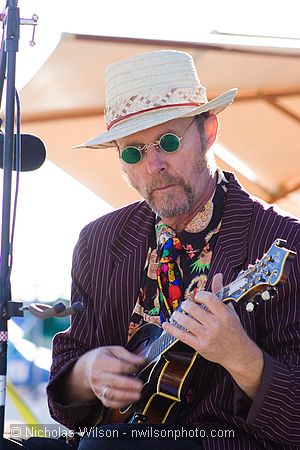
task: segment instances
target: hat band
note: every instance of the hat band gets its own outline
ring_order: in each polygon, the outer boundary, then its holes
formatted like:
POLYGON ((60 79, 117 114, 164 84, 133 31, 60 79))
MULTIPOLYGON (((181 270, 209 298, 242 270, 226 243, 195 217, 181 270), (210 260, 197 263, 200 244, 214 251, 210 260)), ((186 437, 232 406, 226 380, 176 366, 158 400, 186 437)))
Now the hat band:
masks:
POLYGON ((188 103, 179 103, 175 104, 163 105, 158 106, 142 110, 131 113, 118 118, 107 124, 107 130, 109 131, 113 126, 122 121, 129 118, 143 113, 152 111, 160 109, 170 108, 174 107, 199 106, 203 104, 204 103, 196 102, 190 102, 188 103))

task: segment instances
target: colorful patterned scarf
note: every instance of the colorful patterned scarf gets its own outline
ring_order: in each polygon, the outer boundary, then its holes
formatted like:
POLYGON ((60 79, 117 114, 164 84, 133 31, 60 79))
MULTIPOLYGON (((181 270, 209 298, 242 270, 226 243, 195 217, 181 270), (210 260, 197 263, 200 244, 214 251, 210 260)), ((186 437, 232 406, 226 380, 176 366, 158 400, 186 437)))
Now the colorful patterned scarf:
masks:
POLYGON ((156 231, 158 238, 158 244, 157 253, 158 257, 157 278, 159 291, 160 313, 161 322, 166 321, 177 307, 179 303, 183 298, 183 285, 182 278, 177 261, 179 257, 180 253, 183 248, 179 239, 173 230, 163 223, 159 222, 156 227, 156 231))

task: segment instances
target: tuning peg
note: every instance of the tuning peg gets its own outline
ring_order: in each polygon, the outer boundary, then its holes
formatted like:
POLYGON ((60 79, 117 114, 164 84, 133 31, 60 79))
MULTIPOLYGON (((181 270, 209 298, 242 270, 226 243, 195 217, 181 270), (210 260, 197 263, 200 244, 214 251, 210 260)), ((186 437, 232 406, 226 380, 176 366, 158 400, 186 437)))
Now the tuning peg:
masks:
POLYGON ((267 291, 262 292, 261 296, 264 301, 269 301, 267 300, 274 299, 276 297, 277 293, 277 291, 275 287, 271 287, 266 290, 267 291))
POLYGON ((256 305, 252 302, 248 302, 246 305, 246 311, 248 312, 252 312, 254 310, 255 306, 256 305))
POLYGON ((252 301, 248 302, 246 305, 246 309, 248 312, 252 312, 254 310, 255 306, 259 305, 260 295, 259 294, 255 295, 255 296, 252 301))
POLYGON ((266 290, 261 293, 261 298, 265 301, 266 301, 270 300, 271 296, 269 290, 266 290))

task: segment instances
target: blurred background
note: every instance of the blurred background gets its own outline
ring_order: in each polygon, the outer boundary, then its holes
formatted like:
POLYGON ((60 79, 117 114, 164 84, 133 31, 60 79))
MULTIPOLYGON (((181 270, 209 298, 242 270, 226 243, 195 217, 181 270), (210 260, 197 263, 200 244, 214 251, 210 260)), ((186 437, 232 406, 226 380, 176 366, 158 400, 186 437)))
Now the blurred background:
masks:
MULTIPOLYGON (((74 0, 18 0, 22 18, 31 18, 34 13, 40 17, 35 36, 36 46, 29 47, 32 31, 31 27, 22 26, 17 65, 17 85, 21 98, 22 132, 38 135, 47 146, 47 160, 38 171, 21 174, 14 248, 14 263, 11 283, 13 299, 28 303, 35 301, 53 304, 62 299, 67 304, 69 300, 72 251, 82 227, 90 221, 138 198, 137 194, 123 183, 116 153, 112 150, 75 150, 71 147, 104 131, 104 67, 108 64, 135 54, 160 49, 176 49, 190 52, 193 56, 202 82, 207 88, 208 97, 212 98, 233 87, 238 87, 239 93, 233 105, 220 115, 220 138, 214 149, 221 168, 235 172, 244 186, 252 193, 296 216, 300 217, 300 151, 300 60, 299 1, 253 0, 249 1, 217 0, 210 2, 199 0, 152 0, 149 4, 135 0, 107 2, 74 0)), ((68 327, 68 319, 49 319, 44 322, 25 313, 25 317, 9 321, 9 354, 6 423, 27 422, 51 423, 46 406, 45 390, 51 359, 51 337, 58 331, 68 327)), ((1 1, 3 10, 7 2, 1 1)))

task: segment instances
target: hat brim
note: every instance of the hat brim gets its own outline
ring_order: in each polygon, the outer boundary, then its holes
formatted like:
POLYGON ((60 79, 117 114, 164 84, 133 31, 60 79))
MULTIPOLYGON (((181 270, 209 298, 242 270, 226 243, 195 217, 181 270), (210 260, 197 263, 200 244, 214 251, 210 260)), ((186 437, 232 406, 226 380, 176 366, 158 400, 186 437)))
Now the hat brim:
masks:
POLYGON ((111 129, 79 145, 72 147, 76 149, 81 148, 94 148, 92 149, 108 148, 116 146, 116 140, 169 121, 175 119, 179 118, 195 116, 205 112, 209 112, 212 114, 217 114, 223 110, 232 103, 238 90, 239 89, 233 88, 221 95, 210 101, 197 107, 188 107, 182 106, 178 107, 174 106, 153 110, 136 115, 120 122, 111 129))

